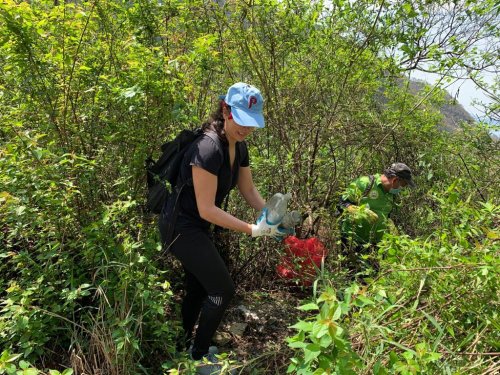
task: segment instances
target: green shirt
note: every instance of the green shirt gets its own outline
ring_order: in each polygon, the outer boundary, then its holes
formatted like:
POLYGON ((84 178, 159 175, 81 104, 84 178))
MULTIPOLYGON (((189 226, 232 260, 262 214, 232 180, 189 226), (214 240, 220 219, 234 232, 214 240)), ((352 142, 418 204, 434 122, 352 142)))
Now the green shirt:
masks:
POLYGON ((378 215, 378 220, 372 225, 364 218, 354 221, 347 213, 342 223, 342 235, 350 238, 351 234, 354 241, 360 243, 376 243, 380 241, 387 227, 387 220, 391 211, 395 207, 394 199, 394 195, 385 191, 381 182, 381 176, 378 174, 374 176, 374 182, 372 187, 368 194, 364 197, 362 195, 370 183, 369 177, 365 176, 358 178, 349 185, 342 197, 343 201, 348 201, 358 206, 364 205, 378 215))

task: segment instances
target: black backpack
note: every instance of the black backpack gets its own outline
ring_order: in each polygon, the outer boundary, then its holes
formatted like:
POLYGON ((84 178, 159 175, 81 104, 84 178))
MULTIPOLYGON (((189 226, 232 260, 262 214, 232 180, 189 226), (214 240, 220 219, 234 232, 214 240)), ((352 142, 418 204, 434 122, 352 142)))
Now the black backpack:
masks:
POLYGON ((182 160, 185 153, 192 143, 203 134, 202 129, 190 130, 184 129, 174 139, 165 143, 161 146, 162 154, 156 162, 150 157, 146 160, 147 182, 148 195, 146 205, 148 210, 153 213, 157 214, 161 213, 163 206, 170 195, 176 190, 180 192, 184 186, 177 186, 177 181, 182 160))
POLYGON ((223 157, 222 145, 218 136, 215 132, 211 131, 205 133, 201 128, 194 130, 183 130, 172 140, 162 145, 162 155, 156 162, 150 157, 146 160, 147 182, 148 191, 147 208, 150 212, 160 214, 167 200, 171 199, 167 205, 169 211, 165 213, 169 218, 168 222, 164 223, 165 227, 165 236, 162 246, 166 251, 170 246, 174 231, 176 220, 179 213, 179 203, 182 192, 187 185, 192 186, 192 178, 180 185, 177 180, 184 155, 193 142, 205 134, 214 140, 219 146, 219 151, 223 157))

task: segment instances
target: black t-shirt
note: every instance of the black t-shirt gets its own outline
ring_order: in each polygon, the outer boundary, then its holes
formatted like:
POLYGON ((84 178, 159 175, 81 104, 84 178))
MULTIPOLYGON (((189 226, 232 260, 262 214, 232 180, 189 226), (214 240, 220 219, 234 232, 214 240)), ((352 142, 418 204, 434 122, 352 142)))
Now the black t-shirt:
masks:
MULTIPOLYGON (((182 184, 186 181, 192 179, 192 166, 197 166, 217 176, 217 187, 215 205, 220 208, 225 198, 236 185, 238 180, 239 172, 239 167, 249 167, 249 159, 248 150, 245 142, 237 142, 235 149, 235 158, 232 172, 230 166, 229 147, 226 141, 222 140, 213 131, 210 135, 205 134, 194 142, 186 152, 181 165, 178 183, 182 184)), ((188 184, 181 195, 179 206, 179 215, 176 222, 176 228, 180 229, 192 227, 197 227, 205 229, 209 229, 210 223, 200 217, 198 210, 193 186, 188 184)))

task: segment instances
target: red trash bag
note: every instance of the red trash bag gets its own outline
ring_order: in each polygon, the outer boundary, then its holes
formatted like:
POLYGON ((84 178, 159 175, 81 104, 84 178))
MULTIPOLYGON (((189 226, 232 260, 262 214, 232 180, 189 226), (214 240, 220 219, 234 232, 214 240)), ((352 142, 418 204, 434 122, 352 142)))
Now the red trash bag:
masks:
POLYGON ((288 236, 284 241, 286 248, 285 253, 276 269, 279 276, 286 279, 297 279, 305 286, 311 285, 315 278, 317 273, 317 269, 321 267, 321 263, 326 256, 328 252, 323 243, 316 238, 300 239, 294 236, 288 236))

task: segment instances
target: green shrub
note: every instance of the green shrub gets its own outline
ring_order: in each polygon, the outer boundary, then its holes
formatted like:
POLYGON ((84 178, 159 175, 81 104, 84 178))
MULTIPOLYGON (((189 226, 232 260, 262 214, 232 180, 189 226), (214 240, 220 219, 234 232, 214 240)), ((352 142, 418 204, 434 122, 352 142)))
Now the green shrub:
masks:
POLYGON ((289 346, 295 349, 295 356, 291 359, 290 372, 305 373, 344 373, 405 374, 433 374, 480 373, 491 368, 490 356, 498 350, 499 329, 498 298, 500 235, 498 224, 500 217, 500 207, 492 202, 480 203, 458 199, 459 184, 453 184, 444 195, 433 195, 439 207, 434 213, 440 221, 436 234, 425 238, 411 239, 405 235, 397 236, 386 235, 379 248, 380 272, 374 279, 365 279, 369 283, 362 287, 355 285, 336 293, 329 285, 336 283, 334 274, 326 273, 319 281, 325 291, 315 303, 302 306, 302 310, 320 310, 319 314, 308 318, 292 327, 299 330, 299 334, 289 340, 289 346), (320 330, 329 326, 342 327, 341 331, 350 341, 339 346, 335 340, 339 330, 320 330), (343 351, 351 358, 356 358, 356 363, 343 362, 338 353, 343 351), (337 302, 337 294, 344 297, 337 302), (331 366, 326 366, 325 357, 331 366), (354 363, 359 369, 354 371, 354 363))

